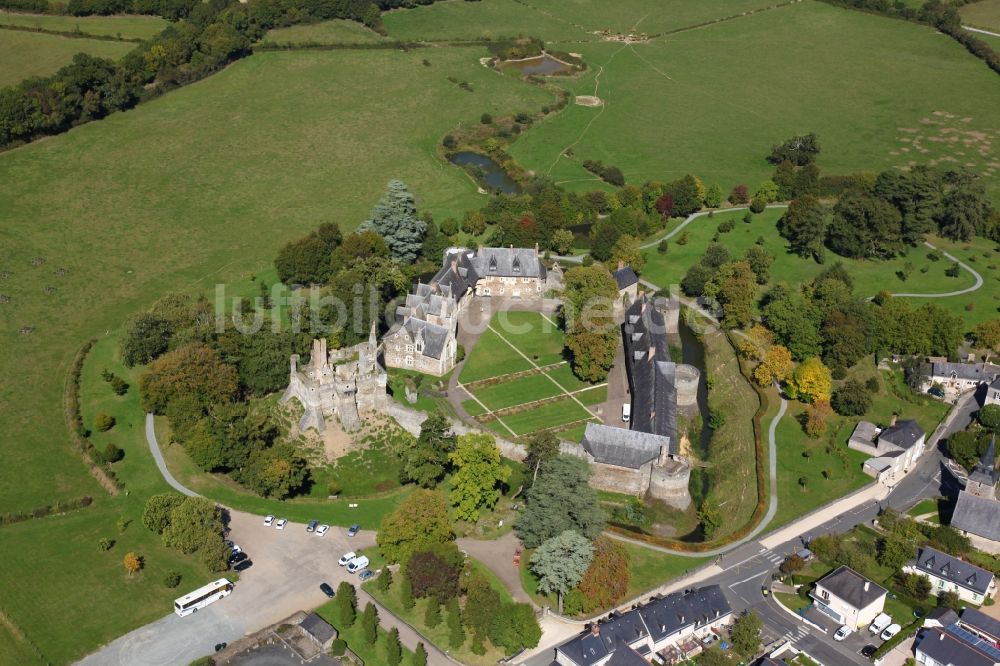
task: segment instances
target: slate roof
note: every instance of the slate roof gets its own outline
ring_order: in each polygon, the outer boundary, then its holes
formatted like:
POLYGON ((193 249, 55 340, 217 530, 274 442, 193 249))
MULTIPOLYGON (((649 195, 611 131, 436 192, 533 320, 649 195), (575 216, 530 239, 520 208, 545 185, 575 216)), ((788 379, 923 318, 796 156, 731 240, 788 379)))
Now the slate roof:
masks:
POLYGON ((985 652, 979 650, 961 640, 952 634, 937 628, 930 628, 919 635, 915 650, 918 654, 922 653, 936 662, 953 666, 995 666, 995 661, 985 652))
POLYGON ((480 278, 484 278, 489 276, 508 277, 520 277, 546 279, 546 269, 539 257, 536 249, 516 248, 480 248, 474 253, 467 255, 471 266, 480 278))
POLYGON ((926 627, 926 622, 932 620, 937 622, 943 626, 948 626, 954 624, 959 621, 959 616, 952 609, 944 607, 937 607, 929 612, 925 617, 924 621, 926 627))
POLYGON ((332 626, 315 613, 310 613, 300 622, 300 627, 307 633, 315 638, 321 645, 337 637, 338 633, 332 626))
POLYGON ((588 422, 581 444, 585 450, 593 456, 596 462, 635 469, 658 457, 661 446, 670 447, 671 441, 666 437, 588 422))
POLYGON ((626 644, 619 638, 614 652, 611 658, 605 666, 649 666, 649 663, 637 652, 626 644))
POLYGON ((878 429, 873 423, 861 420, 857 425, 850 438, 850 441, 869 446, 874 446, 874 441, 878 433, 878 429))
POLYGON ((887 592, 886 589, 871 581, 846 566, 840 567, 816 583, 834 595, 857 609, 865 608, 887 592), (867 591, 865 587, 865 582, 869 583, 867 591))
POLYGON ((670 437, 671 453, 677 454, 680 441, 677 436, 677 405, 675 380, 676 364, 671 361, 664 317, 650 297, 644 294, 628 308, 622 330, 626 362, 631 394, 631 430, 670 437))
POLYGON ((619 291, 637 284, 639 280, 638 277, 634 271, 630 266, 625 266, 614 271, 614 277, 616 281, 619 291))
POLYGON ((1000 642, 1000 621, 997 620, 974 608, 967 608, 962 611, 961 616, 958 623, 978 633, 989 637, 996 642, 1000 642))
POLYGON ((930 374, 934 377, 950 378, 954 375, 956 379, 992 382, 1000 373, 1000 366, 992 364, 980 363, 973 364, 965 363, 951 363, 933 362, 931 366, 930 374))
POLYGON ((638 657, 631 649, 622 650, 621 646, 627 646, 649 636, 656 642, 679 631, 685 627, 707 623, 732 612, 724 593, 718 585, 711 585, 685 593, 678 592, 652 600, 640 608, 621 613, 615 613, 610 619, 599 622, 596 628, 598 632, 588 631, 573 638, 558 646, 556 650, 581 666, 590 666, 614 654, 609 663, 617 666, 648 665, 645 661, 630 660, 633 656, 638 657), (620 656, 620 652, 628 652, 628 655, 620 656))
POLYGON ((891 444, 897 446, 902 449, 908 449, 915 445, 919 439, 925 436, 925 433, 915 420, 911 419, 899 420, 893 425, 883 430, 879 435, 879 442, 891 444))
POLYGON ((965 491, 960 491, 958 499, 951 520, 951 526, 955 528, 992 541, 1000 541, 1000 502, 993 500, 978 497, 965 491))
POLYGON ((990 444, 973 471, 969 478, 969 482, 976 482, 984 485, 995 486, 998 480, 998 473, 996 469, 996 435, 994 434, 991 438, 990 444))
POLYGON ((650 633, 652 640, 657 642, 678 632, 693 623, 697 626, 702 626, 730 614, 732 610, 720 587, 716 584, 694 590, 686 594, 677 592, 653 600, 637 610, 650 633))
POLYGON ((963 561, 931 547, 924 547, 919 550, 914 566, 918 570, 956 584, 982 595, 986 595, 994 576, 982 568, 963 561))

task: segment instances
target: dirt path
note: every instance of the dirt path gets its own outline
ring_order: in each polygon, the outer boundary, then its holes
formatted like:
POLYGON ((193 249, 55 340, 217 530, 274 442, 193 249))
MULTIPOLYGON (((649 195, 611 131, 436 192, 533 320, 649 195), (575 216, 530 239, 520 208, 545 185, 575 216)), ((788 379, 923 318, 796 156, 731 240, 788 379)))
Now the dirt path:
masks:
MULTIPOLYGON (((531 604, 534 608, 539 608, 523 589, 521 583, 519 567, 514 565, 514 559, 515 553, 520 544, 515 534, 511 532, 496 540, 484 541, 466 538, 456 540, 459 548, 465 551, 472 557, 480 561, 495 574, 499 577, 515 601, 531 604)), ((527 562, 522 562, 521 566, 527 566, 527 562)))

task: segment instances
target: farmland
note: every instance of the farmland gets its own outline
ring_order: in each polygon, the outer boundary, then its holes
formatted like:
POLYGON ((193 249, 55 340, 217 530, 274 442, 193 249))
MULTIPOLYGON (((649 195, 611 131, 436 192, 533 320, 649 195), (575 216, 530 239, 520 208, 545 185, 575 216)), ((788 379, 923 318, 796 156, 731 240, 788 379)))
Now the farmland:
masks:
POLYGON ((982 1, 969 4, 960 9, 960 13, 964 24, 970 26, 995 32, 1000 32, 1000 0, 980 0, 982 1))
MULTIPOLYGON (((754 186, 769 176, 770 168, 763 159, 772 145, 795 133, 816 132, 821 141, 820 169, 827 172, 874 171, 934 160, 950 165, 971 164, 974 170, 992 177, 1000 163, 995 141, 1000 131, 1000 89, 994 84, 996 75, 957 44, 926 27, 831 7, 818 2, 802 2, 634 45, 602 42, 554 46, 582 53, 590 68, 580 78, 562 83, 577 95, 599 95, 606 105, 594 108, 575 106, 517 140, 510 152, 520 163, 579 190, 593 187, 594 177, 581 166, 589 158, 620 167, 628 181, 669 180, 690 172, 727 190, 740 181, 754 186), (975 133, 968 144, 942 139, 956 130, 975 133), (559 157, 571 146, 572 157, 559 157), (921 136, 918 149, 909 143, 921 136)), ((1000 200, 998 179, 990 177, 986 182, 995 199, 1000 200)))
POLYGON ((135 47, 134 43, 62 37, 56 35, 0 29, 0 62, 5 63, 0 70, 0 87, 16 84, 29 77, 50 75, 69 63, 75 54, 83 52, 100 57, 118 59, 135 47))
POLYGON ((0 26, 14 26, 40 29, 61 32, 78 32, 82 34, 115 37, 126 39, 149 39, 164 29, 170 23, 160 17, 135 15, 119 16, 89 16, 77 17, 73 16, 26 14, 4 11, 0 11, 0 26))

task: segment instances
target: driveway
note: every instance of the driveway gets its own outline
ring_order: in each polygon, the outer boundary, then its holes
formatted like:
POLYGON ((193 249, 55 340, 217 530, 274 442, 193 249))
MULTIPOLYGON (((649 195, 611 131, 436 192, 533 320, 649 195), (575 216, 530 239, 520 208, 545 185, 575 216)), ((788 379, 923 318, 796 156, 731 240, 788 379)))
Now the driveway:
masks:
MULTIPOLYGON (((290 523, 281 531, 264 525, 261 517, 240 512, 231 512, 229 537, 247 553, 254 564, 241 575, 232 594, 196 613, 182 618, 164 608, 166 617, 126 634, 80 662, 89 666, 163 666, 187 663, 196 658, 213 652, 214 645, 221 642, 231 643, 248 634, 275 623, 300 610, 306 610, 323 604, 327 599, 319 589, 320 582, 327 582, 335 588, 343 580, 358 581, 336 562, 344 552, 374 546, 375 540, 373 531, 362 532, 354 538, 347 538, 345 528, 333 527, 323 538, 307 533, 303 524, 290 523)), ((179 596, 189 591, 186 586, 177 590, 179 596)))
MULTIPOLYGON (((487 541, 465 538, 457 540, 459 548, 466 551, 470 557, 477 559, 499 577, 501 581, 511 594, 515 601, 527 603, 537 608, 537 606, 522 588, 519 567, 514 564, 515 553, 520 543, 515 533, 509 532, 499 539, 487 541)), ((528 566, 528 562, 524 559, 520 566, 528 566)))
POLYGON ((623 343, 619 335, 618 345, 614 362, 607 379, 608 386, 607 393, 607 399, 601 408, 604 424, 610 426, 627 427, 621 420, 623 405, 632 401, 629 390, 623 343))

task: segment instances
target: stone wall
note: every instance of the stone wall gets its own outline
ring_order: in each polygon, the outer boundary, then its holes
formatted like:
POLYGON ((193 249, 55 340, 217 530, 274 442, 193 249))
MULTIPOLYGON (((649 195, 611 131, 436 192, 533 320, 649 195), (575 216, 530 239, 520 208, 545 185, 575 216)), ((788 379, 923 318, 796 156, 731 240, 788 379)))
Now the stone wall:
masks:
POLYGON ((663 501, 669 505, 682 510, 686 509, 691 503, 689 488, 690 472, 690 464, 680 459, 671 459, 663 466, 654 466, 651 471, 649 486, 650 497, 663 501))
POLYGON ((680 407, 689 407, 697 404, 698 387, 700 376, 700 372, 696 367, 685 364, 677 364, 675 370, 675 382, 677 405, 680 407))
POLYGON ((639 496, 644 496, 649 487, 650 473, 652 466, 652 462, 644 464, 639 470, 596 463, 591 464, 592 473, 590 483, 593 487, 603 490, 639 496))

